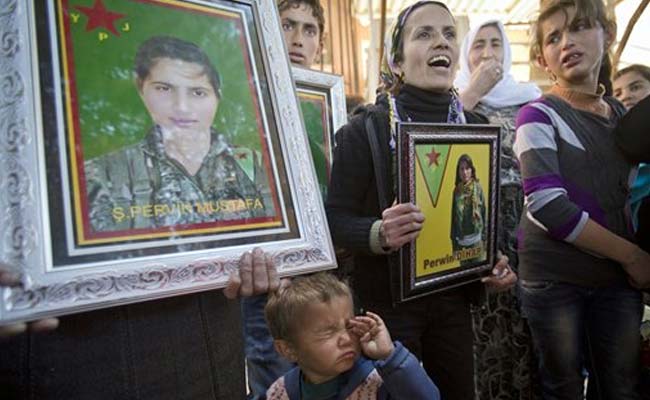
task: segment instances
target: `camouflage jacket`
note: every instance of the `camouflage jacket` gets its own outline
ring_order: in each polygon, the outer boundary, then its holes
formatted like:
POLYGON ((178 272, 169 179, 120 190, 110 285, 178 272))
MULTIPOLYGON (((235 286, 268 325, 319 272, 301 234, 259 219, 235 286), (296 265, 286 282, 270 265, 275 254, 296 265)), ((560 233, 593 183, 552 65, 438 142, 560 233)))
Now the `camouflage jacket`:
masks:
POLYGON ((164 150, 160 130, 154 128, 141 142, 85 162, 86 188, 90 221, 94 231, 99 232, 143 228, 152 228, 272 216, 277 214, 261 155, 252 149, 232 147, 221 134, 213 131, 210 149, 197 173, 191 177, 180 164, 167 156, 164 150))

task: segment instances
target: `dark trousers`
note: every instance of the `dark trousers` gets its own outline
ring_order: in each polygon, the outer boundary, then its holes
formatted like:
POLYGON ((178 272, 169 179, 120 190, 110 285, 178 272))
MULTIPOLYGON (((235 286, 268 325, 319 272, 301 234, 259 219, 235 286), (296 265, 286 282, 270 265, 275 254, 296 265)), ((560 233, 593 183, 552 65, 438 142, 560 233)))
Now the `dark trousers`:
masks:
POLYGON ((393 340, 399 340, 421 361, 427 373, 440 390, 441 398, 448 400, 474 400, 473 357, 472 349, 473 339, 471 317, 469 300, 462 289, 452 289, 452 290, 428 296, 414 301, 403 303, 395 307, 364 305, 366 310, 378 313, 385 322, 393 340))
POLYGON ((528 319, 535 346, 538 352, 543 399, 564 400, 582 399, 584 391, 584 370, 589 371, 589 399, 640 400, 638 391, 641 308, 641 293, 630 287, 614 287, 590 288, 557 282, 520 280, 522 307, 528 319))
POLYGON ((226 300, 220 290, 200 293, 89 312, 61 318, 60 327, 51 333, 21 335, 0 343, 0 397, 4 400, 23 399, 46 400, 123 400, 138 399, 149 400, 214 399, 233 400, 245 398, 243 350, 239 302, 226 300))

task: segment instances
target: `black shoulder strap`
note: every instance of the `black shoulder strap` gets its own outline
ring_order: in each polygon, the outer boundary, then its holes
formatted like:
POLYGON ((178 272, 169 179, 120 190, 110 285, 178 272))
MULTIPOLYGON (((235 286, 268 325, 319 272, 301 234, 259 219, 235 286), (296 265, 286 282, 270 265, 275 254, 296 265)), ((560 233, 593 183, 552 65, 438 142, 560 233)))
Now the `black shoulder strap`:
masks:
POLYGON ((379 205, 382 211, 389 207, 388 202, 388 196, 386 192, 387 178, 385 175, 386 168, 380 145, 378 140, 377 131, 371 114, 368 114, 365 119, 365 125, 372 157, 375 175, 375 179, 377 188, 379 205))
MULTIPOLYGON (((379 206, 382 211, 390 207, 388 190, 389 180, 386 171, 392 170, 386 167, 386 163, 390 163, 390 156, 387 161, 382 155, 383 153, 378 138, 379 131, 376 128, 372 114, 367 114, 365 120, 365 125, 372 157, 375 175, 375 179, 377 188, 379 206)), ((398 303, 396 301, 400 288, 400 278, 395 274, 399 274, 397 266, 399 252, 394 252, 388 255, 387 254, 389 267, 391 299, 394 305, 398 303)))

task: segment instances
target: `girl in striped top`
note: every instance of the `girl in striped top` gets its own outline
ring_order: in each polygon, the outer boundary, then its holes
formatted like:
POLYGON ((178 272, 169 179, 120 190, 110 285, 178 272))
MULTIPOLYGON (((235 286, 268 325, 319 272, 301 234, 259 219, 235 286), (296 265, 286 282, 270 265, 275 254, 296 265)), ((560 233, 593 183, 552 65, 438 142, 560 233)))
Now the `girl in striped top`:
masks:
POLYGON ((615 23, 607 16, 602 0, 548 0, 542 4, 534 38, 533 51, 538 62, 550 75, 554 85, 543 97, 522 108, 517 119, 517 135, 514 148, 520 162, 525 196, 525 209, 521 219, 519 247, 521 300, 540 359, 540 373, 544 398, 561 399, 580 399, 584 393, 585 367, 589 373, 589 391, 605 399, 639 399, 636 389, 638 380, 639 328, 641 317, 641 297, 638 287, 647 287, 650 281, 650 255, 634 244, 629 215, 629 184, 634 171, 615 145, 612 132, 624 109, 614 98, 604 96, 597 82, 601 65, 615 36, 615 23))

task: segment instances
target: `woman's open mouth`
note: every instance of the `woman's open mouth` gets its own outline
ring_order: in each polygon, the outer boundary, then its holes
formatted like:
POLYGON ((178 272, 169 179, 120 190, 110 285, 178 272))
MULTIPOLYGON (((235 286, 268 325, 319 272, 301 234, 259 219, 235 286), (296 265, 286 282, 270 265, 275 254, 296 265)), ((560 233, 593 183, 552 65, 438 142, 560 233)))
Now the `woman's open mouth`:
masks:
POLYGON ((445 55, 435 55, 428 60, 427 63, 430 67, 443 68, 449 68, 451 64, 451 59, 449 56, 445 55))

